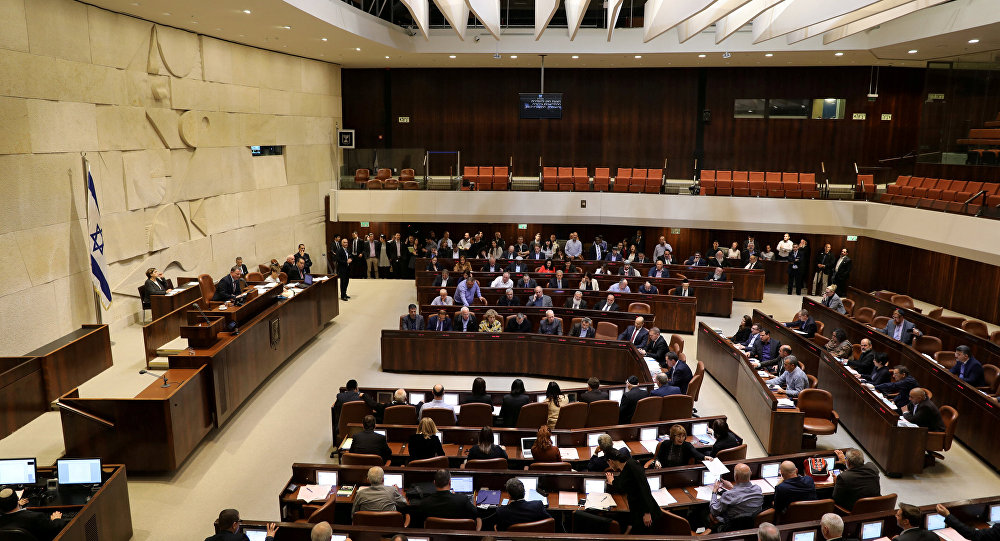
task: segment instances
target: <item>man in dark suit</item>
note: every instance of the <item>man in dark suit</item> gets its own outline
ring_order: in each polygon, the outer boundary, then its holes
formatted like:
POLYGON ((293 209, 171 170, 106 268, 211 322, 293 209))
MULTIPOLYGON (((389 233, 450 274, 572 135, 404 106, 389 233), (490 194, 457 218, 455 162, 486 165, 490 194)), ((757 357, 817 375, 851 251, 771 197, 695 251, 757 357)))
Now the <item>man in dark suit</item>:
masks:
POLYGON ((367 415, 362 419, 363 430, 352 435, 353 441, 350 447, 350 452, 357 454, 371 454, 380 456, 383 461, 387 461, 391 458, 392 452, 387 443, 386 436, 379 434, 374 431, 376 424, 376 418, 372 415, 367 415))
POLYGON ((938 541, 939 537, 934 533, 929 531, 922 527, 922 521, 923 515, 916 506, 900 503, 896 513, 897 524, 902 533, 891 539, 894 541, 938 541))
POLYGON ((399 330, 424 330, 425 326, 424 317, 417 313, 417 306, 411 303, 408 307, 408 313, 400 317, 399 330))
POLYGON ((714 272, 708 277, 708 281, 715 281, 719 282, 726 281, 727 279, 722 267, 715 267, 714 272))
MULTIPOLYGON (((310 274, 310 270, 313 263, 310 256, 306 251, 305 245, 300 243, 298 247, 297 251, 294 256, 296 262, 301 259, 305 261, 305 272, 310 274)), ((363 260, 363 253, 362 258, 363 260)))
POLYGON ((515 284, 515 288, 534 289, 538 284, 527 274, 523 274, 520 279, 517 280, 515 284))
POLYGON ((618 340, 623 341, 628 341, 638 348, 644 348, 646 344, 649 332, 644 326, 644 318, 641 316, 637 316, 633 325, 628 326, 618 337, 618 340))
MULTIPOLYGON (((387 242, 388 253, 388 257, 394 278, 403 278, 407 267, 408 252, 400 234, 396 233, 391 241, 387 242)), ((443 258, 439 253, 439 259, 443 258)))
POLYGON ((920 427, 925 427, 932 432, 945 432, 945 425, 937 405, 928 398, 927 390, 919 387, 915 387, 909 391, 909 403, 901 408, 904 418, 908 421, 920 427))
POLYGON ((688 278, 684 278, 681 284, 676 288, 672 290, 671 294, 678 296, 693 297, 694 293, 690 286, 688 278))
POLYGON ((664 372, 659 372, 656 377, 657 386, 650 394, 650 396, 666 396, 683 394, 679 388, 670 384, 670 378, 668 374, 664 372))
POLYGON ((556 271, 555 275, 549 281, 547 287, 555 289, 563 289, 568 287, 569 282, 563 278, 563 272, 561 269, 556 271))
POLYGON ((826 513, 821 517, 820 524, 820 531, 825 541, 859 541, 856 539, 843 537, 844 523, 843 518, 834 513, 826 513))
POLYGON ((289 281, 297 281, 304 280, 306 275, 305 266, 305 259, 300 259, 296 261, 296 262, 291 273, 288 273, 287 276, 289 281))
POLYGON ((983 368, 981 363, 971 355, 971 349, 965 345, 958 345, 955 350, 956 364, 951 368, 951 373, 957 376, 971 386, 978 387, 986 386, 983 368))
POLYGON ((787 295, 792 295, 793 285, 796 290, 796 295, 801 295, 805 271, 805 251, 796 245, 789 254, 787 295))
POLYGON ((692 266, 707 266, 707 262, 703 259, 700 252, 696 252, 696 253, 685 261, 683 265, 692 266))
POLYGON ((242 272, 242 276, 246 276, 249 272, 246 266, 243 262, 243 258, 241 257, 236 257, 235 261, 235 265, 239 267, 240 268, 242 272))
POLYGON ((288 256, 285 261, 281 267, 281 272, 283 272, 287 275, 291 276, 292 273, 296 272, 295 260, 293 256, 288 256))
POLYGON ((755 270, 763 268, 761 264, 757 255, 756 254, 752 254, 748 256, 748 260, 745 266, 744 265, 744 269, 749 270, 755 270))
POLYGON ((414 509, 420 517, 419 521, 421 525, 424 520, 429 517, 463 519, 476 519, 477 515, 475 507, 467 495, 451 493, 450 473, 444 469, 438 469, 434 476, 435 492, 422 498, 419 503, 414 509))
POLYGON ((658 288, 654 285, 652 285, 650 281, 647 280, 645 283, 638 288, 637 292, 641 294, 645 294, 654 295, 659 293, 658 288))
POLYGON ((654 267, 650 268, 648 272, 648 277, 661 278, 668 278, 670 275, 669 269, 666 268, 662 260, 657 260, 654 267))
POLYGON ((971 541, 995 541, 1000 540, 1000 522, 994 522, 991 527, 984 529, 978 529, 968 526, 956 517, 942 504, 936 504, 936 511, 940 514, 945 517, 945 525, 957 531, 960 536, 971 541))
POLYGON ((364 401, 371 407, 376 404, 374 400, 364 395, 358 391, 358 382, 354 379, 350 379, 346 384, 345 391, 338 393, 333 408, 333 426, 335 441, 339 442, 337 431, 340 413, 344 404, 348 402, 357 401, 364 401))
POLYGON ((638 402, 640 400, 647 397, 649 393, 645 389, 638 386, 638 380, 637 376, 633 375, 626 380, 626 390, 620 402, 619 424, 626 424, 630 423, 638 402))
POLYGON ((809 285, 810 295, 817 295, 821 294, 830 282, 836 260, 831 251, 831 244, 826 244, 823 249, 817 255, 815 272, 812 280, 809 285))
POLYGON ((639 348, 639 353, 645 357, 654 359, 657 363, 662 365, 665 361, 665 357, 670 348, 662 336, 658 327, 652 327, 648 332, 647 340, 644 346, 639 348))
POLYGON ((496 260, 494 256, 490 256, 488 263, 481 268, 481 272, 487 272, 492 273, 503 272, 504 269, 502 265, 496 260))
POLYGON ((450 271, 447 269, 442 269, 440 275, 436 276, 432 284, 435 287, 450 287, 453 285, 450 276, 450 271))
POLYGON ((513 333, 532 333, 532 325, 530 320, 522 313, 518 313, 515 317, 509 320, 506 325, 504 332, 513 333))
POLYGON ((521 273, 528 272, 528 266, 522 259, 516 259, 511 261, 508 265, 505 270, 513 274, 517 273, 521 273))
POLYGON ((860 374, 865 375, 871 374, 875 368, 874 364, 875 352, 872 347, 870 340, 867 338, 863 338, 860 343, 861 352, 857 360, 852 359, 848 361, 848 366, 852 368, 860 374))
POLYGON ((499 298, 496 304, 499 306, 521 306, 520 298, 514 295, 513 289, 508 289, 504 291, 504 295, 499 298))
POLYGON ((762 363, 773 361, 777 359, 779 350, 781 346, 781 341, 771 338, 771 332, 767 329, 761 329, 759 338, 755 343, 750 353, 750 357, 758 361, 755 367, 759 367, 762 363))
POLYGON ((884 329, 875 329, 890 337, 907 345, 912 345, 914 336, 922 336, 923 333, 915 327, 913 323, 904 319, 900 311, 897 309, 893 311, 892 317, 884 329))
POLYGON ((451 320, 448 316, 446 311, 442 309, 438 312, 436 316, 431 316, 426 323, 426 330, 439 331, 443 332, 451 330, 451 320))
POLYGON ((453 330, 457 332, 478 332, 478 322, 467 306, 463 306, 453 319, 452 326, 453 330))
POLYGON ((588 390, 578 395, 578 400, 587 404, 600 400, 609 400, 609 395, 608 391, 600 389, 600 380, 594 376, 588 379, 588 390))
POLYGON ((707 262, 707 266, 715 268, 724 268, 728 266, 727 261, 724 256, 723 252, 720 250, 711 253, 707 262))
POLYGON ((215 301, 231 301, 241 294, 240 281, 242 273, 238 266, 232 266, 229 274, 220 279, 216 287, 212 300, 215 301))
POLYGON ((587 249, 586 258, 589 260, 605 260, 607 256, 606 250, 602 247, 601 236, 596 236, 593 244, 587 249))
POLYGON ((551 518, 541 501, 525 501, 525 489, 522 482, 515 477, 506 480, 505 489, 509 496, 509 504, 501 506, 496 510, 496 530, 505 532, 511 525, 542 520, 551 518))
POLYGON ((615 298, 613 294, 608 294, 605 302, 597 303, 594 307, 594 309, 602 311, 609 311, 613 312, 618 311, 619 308, 617 303, 615 302, 615 298))
POLYGON ((583 295, 582 291, 577 290, 574 294, 572 298, 568 298, 564 303, 563 307, 567 308, 582 309, 586 309, 588 305, 586 301, 583 299, 583 295))
POLYGON ((865 463, 863 455, 860 450, 851 448, 844 452, 836 449, 837 462, 842 463, 846 469, 841 472, 835 479, 832 496, 836 505, 851 511, 858 499, 881 496, 879 468, 872 462, 865 463))
POLYGON ((852 266, 852 260, 848 256, 848 252, 845 247, 841 252, 841 256, 839 257, 834 265, 832 280, 837 287, 837 291, 842 295, 847 294, 847 282, 849 278, 852 266))
POLYGON ((353 231, 349 243, 349 254, 352 259, 351 270, 350 274, 357 276, 364 273, 364 243, 356 231, 353 231))
POLYGON ((594 338, 596 334, 592 321, 589 317, 584 317, 580 322, 573 325, 568 336, 575 337, 594 338))
POLYGON ((909 395, 911 388, 920 387, 916 379, 911 375, 909 370, 906 366, 898 365, 893 369, 892 380, 891 382, 875 386, 875 389, 885 394, 897 393, 893 401, 901 409, 909 403, 909 395))
POLYGON ((812 338, 815 334, 817 330, 817 326, 815 320, 811 317, 806 309, 802 309, 799 313, 795 321, 785 323, 784 325, 789 328, 797 330, 803 333, 805 338, 812 338))
POLYGON ((57 511, 47 514, 21 508, 16 492, 11 488, 3 488, 0 492, 0 530, 17 528, 25 531, 40 541, 51 541, 69 521, 69 519, 63 519, 61 512, 57 511))
POLYGON ((666 363, 670 370, 670 385, 680 388, 682 393, 687 393, 689 384, 693 376, 692 371, 685 361, 681 360, 677 354, 673 352, 668 352, 666 356, 666 363))
MULTIPOLYGON (((341 247, 335 251, 334 255, 338 270, 338 277, 340 281, 341 300, 348 301, 350 298, 347 294, 347 290, 350 277, 350 265, 353 261, 353 258, 348 250, 348 240, 345 238, 341 240, 341 247)), ((291 276, 289 273, 289 280, 291 280, 291 276)))
POLYGON ((773 505, 777 516, 780 517, 786 510, 789 504, 800 501, 813 501, 817 499, 815 484, 811 477, 799 475, 794 462, 786 460, 780 463, 779 470, 782 481, 775 488, 773 505))
POLYGON ((613 472, 606 472, 606 482, 615 492, 625 494, 629 510, 629 520, 631 524, 633 534, 650 534, 656 532, 656 524, 662 519, 659 505, 653 497, 643 468, 631 457, 624 457, 616 450, 611 448, 604 452, 610 468, 618 473, 617 478, 613 472))

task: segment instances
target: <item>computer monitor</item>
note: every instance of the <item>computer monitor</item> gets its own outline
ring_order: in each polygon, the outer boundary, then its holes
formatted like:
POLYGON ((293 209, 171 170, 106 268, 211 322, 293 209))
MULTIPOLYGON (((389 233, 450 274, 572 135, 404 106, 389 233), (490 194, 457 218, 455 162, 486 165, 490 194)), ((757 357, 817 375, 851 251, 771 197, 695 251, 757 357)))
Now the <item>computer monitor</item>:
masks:
POLYGON ((649 428, 640 428, 640 441, 650 441, 658 439, 658 429, 654 427, 649 428))
POLYGON ((91 484, 100 484, 102 480, 101 469, 101 461, 98 457, 91 459, 61 459, 57 461, 58 480, 60 485, 91 484))
POLYGON ((409 541, 431 541, 431 537, 417 537, 407 536, 409 541))
POLYGON ((597 433, 593 434, 587 434, 587 443, 588 447, 594 447, 598 446, 598 440, 601 434, 597 433))
POLYGON ((827 457, 825 458, 826 466, 828 471, 832 471, 834 469, 835 465, 835 458, 833 457, 827 457))
POLYGON ((35 458, 26 458, 22 459, 8 459, 0 460, 0 485, 31 485, 35 484, 37 475, 35 458))
POLYGON ((929 531, 933 531, 942 529, 946 527, 945 523, 944 516, 936 513, 930 513, 925 518, 925 529, 929 531))
POLYGON ((994 504, 989 506, 988 510, 988 514, 987 518, 990 523, 1000 522, 1000 504, 994 504))
POLYGON ((613 389, 609 391, 609 399, 615 401, 620 402, 624 394, 624 389, 613 389))
POLYGON ((338 486, 338 471, 316 471, 316 483, 319 485, 329 485, 334 487, 338 486))
POLYGON ((336 535, 336 534, 331 537, 331 541, 345 541, 349 538, 348 537, 347 535, 336 535))
POLYGON ((813 530, 808 531, 794 532, 792 535, 792 541, 815 541, 815 531, 813 530))
POLYGON ((254 528, 243 527, 242 529, 245 534, 250 541, 263 541, 267 538, 267 534, 266 530, 262 530, 254 528))
POLYGON ((861 526, 860 535, 860 540, 865 541, 875 539, 882 537, 882 531, 883 523, 880 519, 879 521, 863 522, 861 526))
POLYGON ((534 444, 537 438, 535 437, 524 437, 520 439, 520 444, 522 452, 526 451, 530 451, 534 444))
POLYGON ((522 477, 520 476, 516 478, 521 481, 526 491, 531 490, 536 490, 537 492, 538 478, 536 477, 522 477))
POLYGON ((454 406, 459 406, 459 397, 458 393, 444 393, 443 398, 444 402, 449 405, 454 406))
POLYGON ((760 466, 760 478, 776 478, 780 476, 779 469, 779 463, 775 462, 776 463, 765 463, 760 466))
POLYGON ((542 403, 540 402, 544 402, 547 398, 547 396, 543 394, 541 394, 536 397, 537 402, 542 403))
POLYGON ((403 474, 384 474, 383 484, 386 486, 395 486, 400 488, 404 488, 404 481, 403 474))
POLYGON ((702 471, 702 485, 705 486, 710 485, 716 482, 720 478, 717 474, 706 469, 706 470, 702 471))
POLYGON ((304 278, 304 282, 306 286, 314 284, 313 283, 313 278, 311 274, 306 274, 304 278))
POLYGON ((651 475, 647 477, 647 481, 649 485, 651 491, 658 491, 661 487, 661 479, 659 475, 651 475))
POLYGON ((494 445, 500 445, 500 435, 496 433, 494 433, 493 436, 493 441, 494 445))
POLYGON ((696 436, 703 435, 708 435, 708 422, 699 422, 697 423, 692 423, 691 427, 692 429, 692 435, 696 436))
POLYGON ((409 395, 409 404, 415 406, 419 404, 424 401, 424 395, 421 393, 414 393, 409 395))
POLYGON ((457 475, 451 477, 451 485, 454 492, 466 494, 474 492, 473 483, 473 477, 465 475, 461 476, 457 475))
POLYGON ((605 479, 584 479, 584 492, 588 494, 601 493, 605 492, 605 479))
POLYGON ((386 436, 386 430, 382 429, 375 429, 374 432, 383 436, 386 436))

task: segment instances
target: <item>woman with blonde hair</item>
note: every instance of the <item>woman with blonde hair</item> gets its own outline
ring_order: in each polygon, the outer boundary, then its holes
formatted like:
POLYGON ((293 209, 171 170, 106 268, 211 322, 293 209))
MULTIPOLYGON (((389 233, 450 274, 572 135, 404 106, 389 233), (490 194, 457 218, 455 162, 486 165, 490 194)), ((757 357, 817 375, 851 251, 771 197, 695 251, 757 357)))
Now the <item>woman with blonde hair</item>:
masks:
POLYGON ((281 283, 280 274, 280 267, 277 265, 271 265, 269 275, 265 278, 265 282, 270 283, 281 283))
POLYGON ((466 255, 462 255, 456 263, 452 271, 460 275, 466 271, 472 272, 473 269, 471 263, 467 261, 466 255))
POLYGON ((547 425, 550 429, 556 426, 561 408, 567 404, 568 400, 566 396, 562 394, 559 386, 555 381, 550 381, 546 391, 546 402, 548 406, 548 410, 547 425))
MULTIPOLYGON (((681 424, 673 424, 669 431, 669 438, 660 442, 657 448, 655 466, 665 468, 689 465, 693 459, 696 463, 706 459, 706 455, 698 451, 687 439, 686 429, 681 424)), ((712 457, 707 457, 710 461, 712 457)))
POLYGON ((502 325, 498 313, 493 309, 489 309, 485 314, 484 319, 479 323, 479 332, 502 332, 502 325))
POLYGON ((445 455, 442 444, 437 434, 438 430, 434 421, 429 417, 423 417, 420 421, 418 426, 417 433, 410 436, 407 445, 407 449, 410 460, 416 460, 445 455))
POLYGON ((538 430, 535 442, 531 448, 532 458, 534 462, 541 462, 546 463, 562 461, 558 448, 552 442, 550 428, 546 425, 542 425, 538 430))

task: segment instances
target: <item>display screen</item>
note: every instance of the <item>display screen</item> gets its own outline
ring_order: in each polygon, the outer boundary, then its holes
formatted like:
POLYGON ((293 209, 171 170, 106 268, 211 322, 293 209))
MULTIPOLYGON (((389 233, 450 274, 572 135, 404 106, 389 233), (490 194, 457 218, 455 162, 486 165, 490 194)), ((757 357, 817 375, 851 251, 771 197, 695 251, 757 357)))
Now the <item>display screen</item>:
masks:
POLYGON ((861 540, 867 540, 876 539, 882 537, 882 521, 874 521, 872 522, 866 522, 862 524, 861 531, 861 540))
POLYGON ((0 485, 23 485, 36 483, 36 459, 31 458, 29 459, 10 459, 0 460, 0 485))
POLYGON ((455 493, 470 493, 474 492, 473 485, 473 476, 452 476, 451 483, 452 488, 455 493))
POLYGON ((762 464, 760 470, 760 478, 774 478, 779 477, 779 463, 769 463, 765 464, 762 464))
POLYGON ((798 532, 794 533, 792 537, 792 541, 814 541, 815 537, 815 531, 806 531, 802 532, 798 532))
POLYGON ((933 531, 945 528, 945 523, 944 516, 936 513, 932 513, 927 515, 925 521, 926 526, 925 527, 928 531, 933 531))
POLYGON ((647 476, 647 480, 651 491, 658 491, 661 487, 661 481, 660 476, 656 475, 652 476, 647 476))
POLYGON ((395 486, 400 488, 404 487, 403 474, 384 474, 383 484, 386 486, 395 486))
POLYGON ((605 492, 605 479, 584 479, 584 492, 590 494, 601 493, 605 492))
POLYGON ((59 485, 84 484, 100 484, 102 480, 101 471, 101 463, 100 459, 62 459, 57 461, 57 466, 59 485))
POLYGON ((319 485, 324 485, 337 486, 338 482, 338 475, 336 471, 316 471, 316 483, 319 485))
POLYGON ((519 93, 519 118, 524 119, 561 119, 563 106, 563 93, 519 93))

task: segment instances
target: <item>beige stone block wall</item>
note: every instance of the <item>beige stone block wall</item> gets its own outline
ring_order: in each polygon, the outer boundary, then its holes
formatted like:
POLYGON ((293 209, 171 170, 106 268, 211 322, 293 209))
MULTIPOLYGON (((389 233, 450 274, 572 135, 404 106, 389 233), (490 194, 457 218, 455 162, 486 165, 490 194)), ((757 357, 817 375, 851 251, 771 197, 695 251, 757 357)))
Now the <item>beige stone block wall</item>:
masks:
POLYGON ((131 324, 139 318, 138 288, 148 267, 162 268, 169 277, 225 274, 238 254, 250 265, 291 254, 299 242, 306 243, 320 268, 325 268, 323 197, 334 183, 333 128, 341 119, 340 69, 333 65, 248 47, 165 27, 70 0, 0 0, 0 155, 0 267, 7 271, 0 287, 0 355, 18 355, 96 319, 89 270, 90 241, 86 225, 84 152, 97 188, 114 303, 102 319, 115 325, 131 324), (250 145, 287 145, 283 156, 251 157, 250 145))

